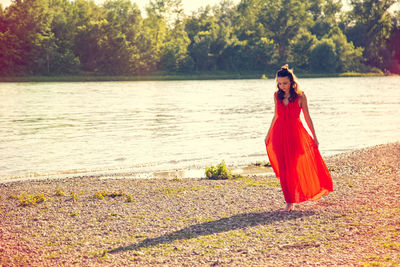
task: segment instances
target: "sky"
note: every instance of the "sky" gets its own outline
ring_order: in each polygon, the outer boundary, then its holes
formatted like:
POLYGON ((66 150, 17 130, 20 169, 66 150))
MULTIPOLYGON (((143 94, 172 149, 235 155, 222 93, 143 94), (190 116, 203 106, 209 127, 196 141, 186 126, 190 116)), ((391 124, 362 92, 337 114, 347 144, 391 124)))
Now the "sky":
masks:
MULTIPOLYGON (((182 5, 185 13, 189 15, 194 11, 197 11, 200 7, 204 7, 207 5, 213 6, 218 4, 222 0, 182 0, 182 5)), ((148 4, 150 0, 130 0, 136 3, 142 11, 142 15, 145 15, 145 8, 148 4)), ((8 6, 11 2, 11 0, 0 0, 1 5, 4 7, 8 6)), ((391 10, 400 10, 400 3, 398 2, 392 6, 391 10)), ((99 4, 103 3, 106 0, 95 0, 96 3, 99 4)), ((350 0, 343 0, 344 6, 345 7, 349 5, 347 4, 350 0)), ((236 4, 240 2, 240 0, 230 0, 235 4, 236 4)))
MULTIPOLYGON (((189 15, 194 11, 198 10, 200 7, 204 7, 207 5, 213 6, 219 3, 221 1, 219 0, 200 0, 202 1, 196 0, 182 0, 182 5, 185 13, 189 15)), ((148 3, 149 3, 149 0, 131 0, 136 3, 143 12, 145 7, 148 3)), ((0 0, 1 5, 4 7, 8 6, 11 2, 11 0, 0 0)), ((104 0, 95 0, 96 3, 100 4, 104 2, 104 0)), ((240 2, 240 0, 233 0, 232 2, 235 4, 240 2)))
MULTIPOLYGON (((222 1, 218 0, 182 0, 182 5, 185 13, 189 15, 194 11, 198 10, 200 7, 204 7, 208 5, 213 6, 222 1)), ((137 3, 140 8, 144 11, 144 7, 149 3, 149 0, 133 0, 133 2, 137 3)), ((232 2, 236 4, 240 2, 239 0, 233 0, 232 2)), ((102 0, 94 0, 97 2, 102 2, 102 0)))

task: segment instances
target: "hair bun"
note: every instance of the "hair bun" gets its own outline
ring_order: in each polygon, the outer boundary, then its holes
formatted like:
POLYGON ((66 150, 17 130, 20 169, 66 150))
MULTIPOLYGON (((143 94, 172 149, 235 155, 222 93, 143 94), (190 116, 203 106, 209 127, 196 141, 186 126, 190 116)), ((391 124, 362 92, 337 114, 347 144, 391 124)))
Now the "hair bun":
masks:
POLYGON ((284 70, 288 70, 289 69, 288 64, 286 64, 282 66, 281 69, 284 70))

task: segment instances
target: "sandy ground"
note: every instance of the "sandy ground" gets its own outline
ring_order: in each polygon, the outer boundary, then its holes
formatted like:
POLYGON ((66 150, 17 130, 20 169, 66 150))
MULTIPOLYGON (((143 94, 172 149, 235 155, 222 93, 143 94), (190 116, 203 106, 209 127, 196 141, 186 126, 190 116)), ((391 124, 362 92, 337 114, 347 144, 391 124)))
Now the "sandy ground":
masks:
POLYGON ((400 142, 359 150, 327 158, 326 162, 334 180, 334 192, 320 200, 298 204, 295 211, 288 213, 281 211, 285 205, 279 182, 275 177, 257 175, 265 172, 252 169, 252 173, 242 178, 231 180, 220 180, 165 178, 149 179, 106 179, 99 177, 74 178, 55 180, 29 181, 0 184, 0 266, 100 266, 132 265, 137 266, 278 266, 330 265, 349 266, 370 265, 399 266, 400 261, 400 142))

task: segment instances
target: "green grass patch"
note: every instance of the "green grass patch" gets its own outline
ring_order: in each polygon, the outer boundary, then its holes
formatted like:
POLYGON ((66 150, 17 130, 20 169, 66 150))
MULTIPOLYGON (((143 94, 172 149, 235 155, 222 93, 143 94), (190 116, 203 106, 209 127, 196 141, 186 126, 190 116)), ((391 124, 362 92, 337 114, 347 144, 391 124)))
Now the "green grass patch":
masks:
POLYGON ((342 77, 371 77, 380 76, 384 76, 384 74, 383 72, 377 73, 366 73, 350 72, 344 72, 346 73, 341 73, 337 76, 342 77))
POLYGON ((57 188, 55 195, 58 196, 65 196, 66 195, 65 192, 62 191, 60 187, 58 190, 57 188))
POLYGON ((43 193, 38 194, 34 195, 20 194, 19 196, 11 195, 10 198, 18 200, 20 206, 29 206, 34 205, 45 202, 46 201, 51 201, 51 198, 46 198, 43 193))
POLYGON ((108 198, 125 197, 125 202, 132 202, 133 200, 133 196, 124 192, 125 191, 119 190, 121 191, 110 192, 106 190, 102 190, 95 193, 92 198, 95 200, 104 200, 108 198))
POLYGON ((72 201, 75 201, 79 199, 77 198, 79 198, 77 193, 73 192, 72 192, 70 196, 72 201))
POLYGON ((262 180, 256 179, 249 177, 243 177, 236 180, 241 183, 243 187, 253 186, 258 187, 280 187, 280 183, 278 179, 274 178, 273 179, 269 178, 266 178, 262 180))
POLYGON ((80 215, 80 213, 75 211, 72 211, 70 214, 71 217, 75 217, 80 215))
POLYGON ((158 188, 154 191, 157 193, 160 193, 168 196, 171 197, 179 196, 185 194, 185 192, 192 191, 196 191, 201 190, 205 187, 200 187, 167 187, 158 188))
POLYGON ((125 197, 125 202, 128 203, 133 202, 133 196, 129 194, 126 194, 125 197))
POLYGON ((100 260, 104 260, 108 259, 108 254, 107 250, 103 249, 99 250, 95 250, 88 253, 94 256, 100 260))

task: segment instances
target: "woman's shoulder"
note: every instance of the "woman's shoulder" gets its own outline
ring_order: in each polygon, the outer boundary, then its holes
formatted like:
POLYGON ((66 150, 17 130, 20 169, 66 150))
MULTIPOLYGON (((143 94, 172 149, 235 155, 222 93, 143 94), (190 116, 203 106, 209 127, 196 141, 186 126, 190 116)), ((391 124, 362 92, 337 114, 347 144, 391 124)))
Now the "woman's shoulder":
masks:
POLYGON ((304 92, 305 91, 300 91, 300 90, 297 92, 299 105, 302 106, 302 103, 306 102, 307 100, 306 96, 304 92))
POLYGON ((296 92, 298 96, 299 100, 301 100, 306 98, 305 92, 304 91, 300 91, 300 90, 296 92))

